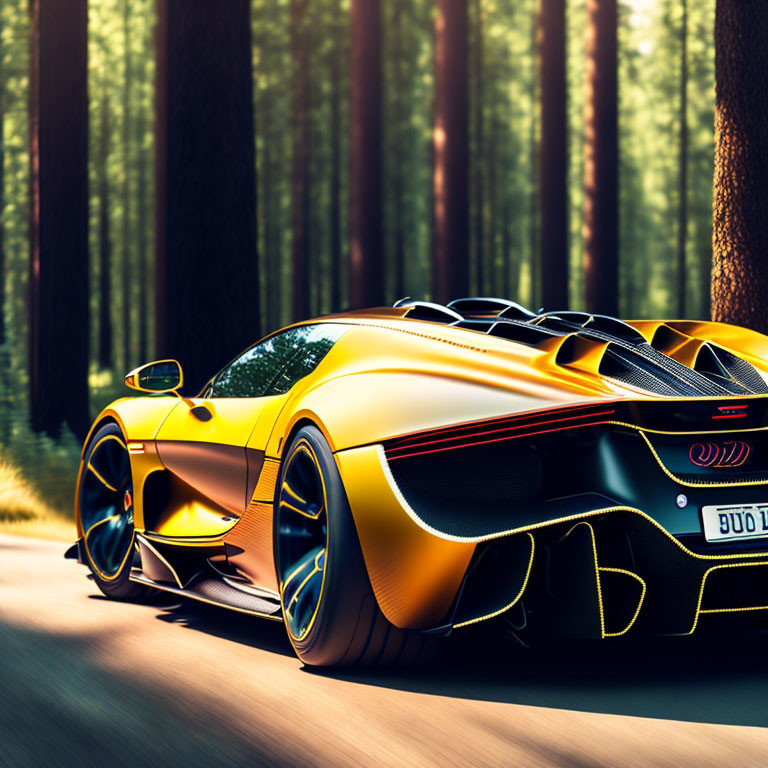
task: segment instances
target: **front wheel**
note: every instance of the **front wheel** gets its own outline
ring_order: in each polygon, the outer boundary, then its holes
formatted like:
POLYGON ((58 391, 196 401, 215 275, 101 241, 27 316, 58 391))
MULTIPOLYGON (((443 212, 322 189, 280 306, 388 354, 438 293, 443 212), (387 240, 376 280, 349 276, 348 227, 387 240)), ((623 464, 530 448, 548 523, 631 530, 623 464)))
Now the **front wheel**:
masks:
POLYGON ((133 498, 132 472, 126 442, 119 427, 113 423, 106 425, 97 431, 85 453, 79 480, 77 513, 83 530, 83 548, 88 566, 99 589, 107 596, 124 600, 137 600, 145 598, 149 592, 146 588, 129 580, 134 551, 133 498))
POLYGON ((300 659, 310 666, 362 666, 413 662, 423 652, 425 638, 421 633, 395 628, 384 616, 379 609, 366 571, 351 512, 333 454, 319 429, 309 425, 299 431, 287 450, 281 471, 276 501, 275 540, 276 565, 284 618, 290 641, 300 659))

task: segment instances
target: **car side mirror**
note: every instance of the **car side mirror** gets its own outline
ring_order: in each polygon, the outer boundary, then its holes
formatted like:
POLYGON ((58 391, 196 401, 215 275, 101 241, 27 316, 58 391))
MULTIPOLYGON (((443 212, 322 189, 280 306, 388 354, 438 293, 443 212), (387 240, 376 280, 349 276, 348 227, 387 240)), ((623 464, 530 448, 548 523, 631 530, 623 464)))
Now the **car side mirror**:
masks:
POLYGON ((125 383, 128 387, 142 392, 161 393, 178 393, 178 389, 183 385, 183 372, 179 363, 175 360, 163 360, 149 363, 139 367, 127 374, 125 378, 125 383))

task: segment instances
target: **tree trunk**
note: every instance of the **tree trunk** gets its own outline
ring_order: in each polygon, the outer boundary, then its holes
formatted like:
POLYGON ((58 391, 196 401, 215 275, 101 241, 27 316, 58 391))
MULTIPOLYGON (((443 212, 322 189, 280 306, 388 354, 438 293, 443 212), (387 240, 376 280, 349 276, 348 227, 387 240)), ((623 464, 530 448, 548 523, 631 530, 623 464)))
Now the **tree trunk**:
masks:
POLYGON ((485 295, 487 291, 484 239, 484 175, 483 171, 484 143, 484 127, 483 110, 484 106, 483 89, 484 77, 483 54, 483 17, 481 0, 473 0, 474 31, 474 44, 472 52, 472 75, 474 100, 472 114, 474 141, 474 155, 472 159, 474 230, 473 234, 476 294, 485 295))
POLYGON ((395 154, 392 160, 394 166, 393 173, 394 241, 394 293, 397 300, 405 297, 405 233, 404 180, 406 161, 403 155, 406 146, 405 129, 408 113, 404 106, 406 89, 407 85, 403 76, 403 60, 404 56, 402 38, 404 33, 403 16, 404 0, 396 0, 393 19, 394 55, 394 104, 393 129, 395 137, 394 146, 395 154))
POLYGON ((351 307, 378 306, 384 303, 384 273, 382 220, 381 115, 381 17, 380 0, 351 0, 352 57, 351 81, 350 192, 350 303, 351 307))
MULTIPOLYGON (((539 233, 539 213, 540 165, 541 145, 537 122, 537 111, 534 107, 530 122, 530 158, 531 180, 530 194, 528 199, 529 215, 529 225, 528 238, 530 253, 530 271, 531 279, 530 292, 531 310, 536 311, 541 305, 539 233)), ((538 35, 539 29, 538 16, 532 16, 533 20, 531 32, 531 56, 535 59, 538 53, 538 35)), ((531 102, 535 105, 539 102, 540 86, 539 82, 540 72, 533 76, 531 102)))
POLYGON ((147 228, 148 224, 146 187, 147 183, 147 168, 146 151, 144 144, 146 126, 142 104, 136 120, 137 166, 137 249, 139 294, 138 303, 139 316, 138 321, 139 328, 138 345, 138 357, 140 365, 148 362, 149 353, 148 332, 148 320, 147 316, 148 308, 147 296, 148 288, 148 265, 147 228))
MULTIPOLYGON (((337 24, 334 46, 333 44, 329 53, 330 77, 330 147, 331 153, 330 206, 330 296, 331 312, 338 312, 341 308, 341 275, 342 241, 341 180, 341 79, 343 63, 340 56, 342 31, 337 24)), ((341 4, 338 0, 334 6, 334 14, 339 18, 342 13, 341 4)))
POLYGON ((542 303, 548 310, 566 309, 569 303, 567 173, 566 11, 565 0, 539 0, 539 59, 541 91, 541 136, 540 205, 541 215, 540 258, 542 303))
MULTIPOLYGON (((276 77, 280 77, 281 63, 269 33, 265 32, 263 42, 262 75, 265 85, 257 110, 263 127, 262 155, 259 202, 262 213, 266 291, 266 324, 268 333, 277 329, 281 326, 282 288, 281 270, 283 218, 282 213, 282 185, 280 165, 285 145, 285 138, 282 127, 278 125, 276 104, 279 98, 280 85, 275 83, 276 77)), ((262 20, 271 14, 276 20, 281 12, 279 0, 273 0, 263 7, 262 20)))
POLYGON ((504 218, 502 224, 502 245, 503 267, 503 296, 516 300, 518 291, 518 265, 516 260, 513 268, 513 255, 512 232, 514 213, 511 189, 507 186, 504 193, 505 198, 504 207, 504 218))
POLYGON ((123 158, 122 219, 122 330, 123 364, 126 374, 131 367, 131 319, 133 307, 131 288, 135 283, 131 268, 131 233, 130 229, 131 209, 130 180, 132 170, 130 152, 131 129, 130 120, 132 74, 130 44, 130 0, 123 0, 124 83, 123 96, 122 154, 123 158))
POLYGON ((715 27, 716 108, 715 113, 715 146, 712 307, 714 320, 742 325, 768 334, 768 305, 765 288, 768 278, 768 179, 768 93, 764 87, 768 72, 768 6, 758 0, 717 0, 715 27))
POLYGON ((465 295, 468 289, 468 248, 469 244, 468 183, 468 68, 467 8, 465 0, 438 0, 435 24, 435 119, 433 135, 434 153, 433 187, 434 191, 434 245, 433 296, 436 301, 443 302, 465 295))
POLYGON ((488 182, 488 204, 489 216, 487 230, 487 245, 486 249, 489 260, 487 276, 487 285, 491 295, 499 296, 503 294, 499 291, 497 247, 498 211, 497 171, 498 161, 498 116, 496 112, 498 105, 494 103, 491 111, 490 128, 490 133, 486 150, 486 170, 488 182))
POLYGON ((231 0, 224 4, 214 4, 207 0, 158 0, 156 111, 156 233, 157 237, 156 312, 158 352, 164 357, 178 358, 185 369, 186 392, 194 392, 229 359, 259 337, 259 301, 255 211, 255 162, 250 11, 249 0, 231 0))
POLYGON ((99 368, 111 370, 113 359, 112 337, 111 272, 111 262, 112 258, 111 247, 109 208, 109 189, 107 168, 110 138, 110 107, 108 98, 105 93, 102 98, 100 113, 100 133, 96 161, 98 209, 99 297, 98 352, 99 368))
POLYGON ((65 422, 77 436, 84 436, 89 426, 88 397, 89 335, 88 211, 87 153, 88 149, 87 59, 87 3, 83 0, 31 0, 33 46, 30 89, 30 182, 31 204, 29 310, 30 409, 32 428, 56 436, 65 422))
MULTIPOLYGON (((2 47, 0 50, 0 346, 6 342, 6 323, 5 319, 6 299, 6 262, 4 228, 5 192, 5 145, 4 140, 5 106, 6 76, 4 69, 4 60, 2 47)), ((0 44, 2 41, 2 21, 0 17, 0 44)))
POLYGON ((310 314, 309 269, 310 246, 309 241, 310 219, 309 173, 309 99, 308 95, 309 77, 309 54, 306 30, 308 5, 308 0, 291 0, 292 103, 293 130, 292 189, 293 223, 292 227, 293 309, 293 320, 307 319, 310 314))
POLYGON ((585 203, 584 220, 584 273, 587 311, 611 315, 618 314, 618 130, 617 107, 617 13, 616 0, 587 0, 585 131, 584 184, 585 203))
POLYGON ((264 146, 265 164, 265 175, 262 195, 263 199, 266 259, 268 294, 267 298, 268 322, 268 331, 276 330, 281 324, 282 294, 282 277, 281 273, 283 220, 282 214, 280 161, 283 138, 275 126, 274 100, 271 92, 266 99, 265 110, 262 118, 265 125, 265 141, 264 146))
POLYGON ((687 0, 681 0, 682 15, 680 37, 681 48, 680 101, 680 127, 679 168, 679 193, 677 267, 677 313, 679 318, 684 318, 686 314, 687 266, 688 194, 688 123, 687 119, 688 101, 688 82, 687 37, 688 15, 687 0))
POLYGON ((148 297, 149 253, 147 229, 150 225, 147 190, 148 176, 147 150, 145 146, 147 126, 146 113, 147 106, 145 84, 147 72, 146 56, 151 48, 149 35, 145 32, 142 38, 142 60, 139 66, 138 74, 141 94, 135 125, 135 138, 137 157, 137 258, 138 280, 138 363, 143 364, 149 361, 149 338, 148 297))

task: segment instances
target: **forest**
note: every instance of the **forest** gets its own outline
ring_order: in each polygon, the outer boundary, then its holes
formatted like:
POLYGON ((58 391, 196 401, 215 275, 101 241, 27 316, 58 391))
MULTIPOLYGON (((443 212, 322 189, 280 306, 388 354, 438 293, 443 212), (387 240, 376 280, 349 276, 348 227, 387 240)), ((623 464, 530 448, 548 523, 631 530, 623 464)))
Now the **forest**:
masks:
POLYGON ((225 0, 0 0, 0 456, 39 489, 54 509, 70 505, 79 442, 99 408, 121 393, 124 373, 156 356, 178 356, 193 390, 245 345, 288 322, 351 307, 389 304, 404 296, 444 302, 465 295, 501 295, 533 309, 578 309, 630 318, 658 316, 725 319, 768 330, 759 295, 766 240, 756 215, 765 210, 768 118, 761 87, 767 68, 768 10, 753 0, 225 0))

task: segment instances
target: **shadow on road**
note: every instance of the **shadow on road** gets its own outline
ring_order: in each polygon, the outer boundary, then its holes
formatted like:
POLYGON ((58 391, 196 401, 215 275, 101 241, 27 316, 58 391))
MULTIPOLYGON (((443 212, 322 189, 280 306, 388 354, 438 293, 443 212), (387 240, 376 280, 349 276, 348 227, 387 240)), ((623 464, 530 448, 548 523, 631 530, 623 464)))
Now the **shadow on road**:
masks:
MULTIPOLYGON (((494 633, 482 630, 455 635, 446 644, 440 659, 426 666, 401 669, 329 670, 318 671, 305 667, 306 672, 326 675, 358 685, 370 685, 443 696, 591 712, 736 725, 768 726, 768 634, 755 629, 728 627, 689 637, 622 639, 599 642, 563 643, 524 650, 494 633)), ((160 614, 157 618, 225 639, 283 655, 293 653, 282 626, 187 601, 160 614), (253 631, 256 620, 260 631, 253 631)))
POLYGON ((216 637, 281 655, 295 656, 282 623, 263 619, 256 618, 202 603, 184 599, 175 604, 160 604, 162 612, 156 617, 162 621, 179 625, 216 637))
POLYGON ((768 726, 768 633, 746 628, 688 637, 649 638, 556 644, 524 650, 502 642, 498 638, 479 632, 461 637, 455 636, 440 659, 428 668, 416 669, 323 672, 352 683, 381 686, 429 694, 572 710, 721 724, 768 726))
POLYGON ((100 636, 59 636, 22 629, 0 622, 0 765, 12 768, 34 766, 109 766, 113 768, 144 766, 183 765, 189 768, 209 768, 214 765, 252 766, 289 766, 301 764, 285 751, 279 751, 238 730, 224 718, 203 710, 203 717, 197 701, 172 695, 161 678, 151 684, 107 669, 89 659, 98 655, 100 636))

